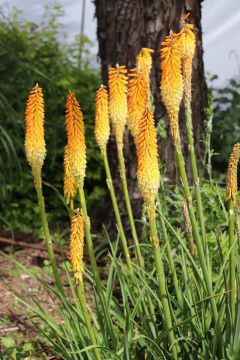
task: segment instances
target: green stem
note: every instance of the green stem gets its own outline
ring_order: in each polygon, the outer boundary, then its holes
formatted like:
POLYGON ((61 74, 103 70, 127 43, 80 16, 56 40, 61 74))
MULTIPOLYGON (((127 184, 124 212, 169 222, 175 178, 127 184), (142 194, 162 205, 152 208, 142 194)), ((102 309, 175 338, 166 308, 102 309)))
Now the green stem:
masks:
POLYGON ((189 110, 186 106, 185 108, 187 135, 189 145, 189 149, 191 162, 193 177, 195 188, 197 204, 197 207, 200 224, 201 231, 203 242, 205 253, 207 258, 208 258, 207 253, 207 246, 206 237, 205 222, 203 209, 201 193, 200 184, 198 173, 197 165, 194 147, 194 143, 192 127, 192 118, 190 108, 189 110))
POLYGON ((169 341, 171 345, 171 349, 174 359, 178 359, 177 349, 177 345, 175 341, 174 333, 172 327, 172 323, 170 309, 166 287, 166 282, 163 264, 162 261, 162 256, 161 258, 159 243, 155 218, 149 217, 150 231, 150 235, 153 249, 154 253, 154 257, 156 269, 160 295, 161 300, 162 304, 165 326, 168 331, 168 335, 169 341))
POLYGON ((166 227, 165 222, 162 215, 162 207, 160 201, 158 197, 158 207, 160 214, 160 222, 163 233, 164 240, 166 245, 166 249, 169 267, 172 275, 173 281, 174 286, 178 302, 180 309, 183 309, 183 297, 180 285, 178 279, 175 264, 173 260, 172 251, 167 231, 166 227))
POLYGON ((132 235, 133 238, 136 251, 137 258, 140 266, 144 266, 143 259, 141 253, 137 234, 132 211, 129 195, 126 177, 126 172, 124 159, 123 152, 119 150, 118 153, 119 167, 122 184, 124 195, 127 211, 128 216, 130 224, 132 235))
MULTIPOLYGON (((119 211, 115 193, 112 180, 111 173, 109 166, 109 164, 106 151, 102 152, 102 153, 104 164, 107 180, 108 189, 109 189, 112 202, 115 216, 120 235, 120 237, 122 241, 122 245, 124 250, 124 254, 126 259, 129 271, 133 274, 133 270, 131 261, 128 250, 127 243, 123 227, 119 211)), ((139 267, 143 270, 144 270, 144 262, 143 258, 141 254, 140 246, 139 245, 136 249, 137 258, 139 267)), ((148 293, 147 295, 150 315, 154 323, 156 320, 155 316, 154 307, 150 297, 148 293)), ((145 280, 145 273, 143 273, 143 276, 145 280)))
MULTIPOLYGON (((83 283, 81 280, 78 284, 77 289, 79 299, 82 310, 83 315, 85 320, 86 326, 92 345, 96 346, 98 345, 96 340, 93 328, 91 322, 88 310, 86 304, 86 300, 83 283)), ((99 348, 95 347, 94 349, 95 357, 97 360, 101 360, 102 359, 99 348)))
POLYGON ((85 232, 88 251, 91 266, 95 283, 96 289, 100 299, 102 308, 104 314, 104 318, 107 320, 107 324, 112 341, 115 347, 117 341, 115 336, 115 332, 113 326, 109 313, 109 310, 106 303, 103 291, 102 283, 101 282, 99 272, 97 267, 96 260, 94 253, 92 238, 91 233, 90 220, 88 216, 85 197, 83 186, 83 182, 81 179, 79 186, 79 191, 80 201, 84 217, 85 223, 85 232))
POLYGON ((231 250, 229 260, 230 282, 229 286, 230 292, 230 304, 231 322, 232 326, 233 326, 235 319, 235 315, 236 293, 236 252, 235 235, 235 220, 234 207, 234 203, 232 199, 230 199, 229 204, 229 226, 228 230, 229 234, 229 247, 231 250))
POLYGON ((192 204, 192 200, 186 173, 185 164, 181 148, 180 140, 179 136, 175 139, 174 144, 177 157, 178 165, 182 182, 183 189, 187 204, 190 220, 192 225, 193 235, 196 245, 198 251, 199 259, 203 273, 203 275, 205 280, 206 286, 207 291, 210 298, 210 302, 212 307, 213 315, 215 323, 217 323, 218 316, 216 304, 213 294, 212 285, 208 269, 207 264, 205 260, 205 256, 201 239, 194 211, 192 204))
POLYGON ((38 199, 39 206, 41 217, 42 224, 45 238, 45 241, 50 261, 52 267, 53 273, 55 280, 57 286, 62 295, 64 296, 64 292, 56 260, 52 245, 51 238, 48 225, 47 217, 45 209, 45 203, 42 191, 42 189, 41 184, 40 186, 36 186, 36 190, 38 199))
POLYGON ((103 158, 106 175, 107 179, 107 183, 110 194, 116 220, 119 232, 123 250, 127 264, 128 268, 131 273, 133 273, 133 270, 130 256, 124 231, 120 215, 116 198, 114 189, 110 170, 107 155, 105 151, 103 154, 103 158))

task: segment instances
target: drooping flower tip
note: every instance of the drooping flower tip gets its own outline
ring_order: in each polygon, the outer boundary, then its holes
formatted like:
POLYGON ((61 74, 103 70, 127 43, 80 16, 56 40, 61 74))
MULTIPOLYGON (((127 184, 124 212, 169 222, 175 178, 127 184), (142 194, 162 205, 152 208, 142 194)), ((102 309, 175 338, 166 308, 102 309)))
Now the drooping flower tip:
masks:
POLYGON ((68 149, 69 165, 71 173, 77 182, 80 180, 84 180, 86 168, 86 156, 85 133, 83 118, 83 115, 81 111, 80 107, 75 95, 70 91, 67 97, 66 106, 66 115, 65 120, 67 135, 67 143, 68 149))
POLYGON ((32 89, 28 98, 26 107, 25 118, 25 146, 26 156, 28 161, 34 172, 37 171, 39 174, 43 165, 46 154, 46 150, 44 136, 44 103, 42 89, 37 83, 32 89))
POLYGON ((137 139, 139 124, 139 122, 143 115, 148 104, 149 98, 149 82, 144 72, 139 68, 135 68, 130 70, 129 76, 130 78, 128 86, 128 118, 127 120, 128 126, 135 140, 137 139))
POLYGON ((127 119, 127 111, 128 113, 127 104, 127 85, 128 81, 127 76, 127 71, 125 66, 116 66, 115 68, 111 67, 109 69, 109 110, 117 145, 119 151, 121 151, 123 144, 123 135, 125 126, 127 119))
POLYGON ((238 161, 239 163, 240 153, 240 144, 238 143, 233 146, 230 156, 227 173, 226 197, 226 201, 233 200, 234 204, 236 202, 238 189, 237 175, 238 161))
POLYGON ((154 206, 155 199, 158 191, 160 179, 159 167, 158 162, 158 155, 157 142, 156 129, 154 125, 154 121, 152 112, 149 105, 140 121, 139 126, 139 130, 137 140, 137 150, 138 166, 137 175, 139 188, 146 203, 148 207, 152 209, 154 206))
POLYGON ((70 260, 72 268, 75 274, 74 275, 76 281, 82 281, 83 267, 83 260, 84 238, 84 217, 82 211, 83 210, 76 209, 75 214, 72 219, 70 233, 70 260))
POLYGON ((66 144, 64 151, 64 196, 67 204, 71 204, 71 202, 76 194, 77 188, 76 180, 75 179, 72 175, 70 165, 70 161, 69 156, 68 147, 66 144))
POLYGON ((95 134, 96 140, 100 148, 103 153, 106 151, 106 146, 109 138, 110 132, 109 116, 108 97, 108 93, 105 86, 102 85, 96 93, 95 104, 95 134))

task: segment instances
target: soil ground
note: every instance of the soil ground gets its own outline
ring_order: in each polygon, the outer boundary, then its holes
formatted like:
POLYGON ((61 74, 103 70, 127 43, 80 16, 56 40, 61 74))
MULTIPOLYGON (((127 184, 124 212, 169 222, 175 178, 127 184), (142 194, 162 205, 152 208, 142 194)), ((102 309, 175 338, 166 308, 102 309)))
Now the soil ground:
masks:
MULTIPOLYGON (((34 295, 38 300, 46 311, 50 314, 54 311, 54 302, 46 291, 36 279, 32 278, 30 274, 13 261, 11 260, 11 256, 19 263, 36 274, 47 283, 52 284, 52 279, 47 261, 48 255, 46 251, 42 250, 27 248, 22 249, 7 245, 8 246, 1 246, 0 261, 0 345, 3 339, 11 339, 16 346, 20 346, 27 343, 33 344, 35 349, 41 356, 39 359, 59 359, 58 357, 52 356, 50 351, 41 341, 34 326, 29 319, 26 308, 17 298, 13 293, 16 293, 23 299, 29 302, 34 295), (10 255, 10 258, 4 255, 5 254, 10 255), (42 357, 43 352, 45 357, 42 357)), ((67 285, 66 280, 62 274, 62 282, 67 285)), ((44 246, 40 241, 39 245, 44 246)), ((58 259, 60 262, 60 255, 58 259)))

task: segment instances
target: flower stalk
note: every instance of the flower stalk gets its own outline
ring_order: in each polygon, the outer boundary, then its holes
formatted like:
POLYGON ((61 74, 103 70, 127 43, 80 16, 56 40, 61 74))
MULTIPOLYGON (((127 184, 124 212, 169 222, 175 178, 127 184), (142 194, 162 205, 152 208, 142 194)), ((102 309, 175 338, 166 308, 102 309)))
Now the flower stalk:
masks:
POLYGON ((101 360, 102 358, 99 348, 97 347, 98 345, 96 339, 91 321, 89 314, 89 310, 87 309, 85 292, 84 289, 83 282, 79 281, 77 287, 77 291, 79 299, 80 304, 84 318, 86 326, 92 345, 94 345, 95 346, 93 350, 95 355, 95 359, 97 360, 101 360))
POLYGON ((89 314, 86 303, 86 299, 84 290, 83 279, 83 258, 84 236, 84 218, 82 210, 76 209, 74 212, 75 214, 72 219, 71 225, 70 238, 70 259, 73 271, 74 271, 74 278, 76 283, 79 300, 88 333, 89 337, 91 341, 92 345, 96 346, 94 348, 94 352, 97 360, 101 360, 101 355, 99 350, 97 347, 97 342, 91 322, 89 314))
POLYGON ((44 197, 42 191, 42 187, 37 187, 36 185, 36 189, 38 201, 40 212, 43 229, 45 240, 46 245, 53 273, 58 290, 60 291, 63 296, 64 294, 63 286, 62 284, 56 259, 53 248, 53 246, 49 230, 47 216, 45 208, 45 204, 44 197))
POLYGON ((240 144, 235 144, 232 149, 229 161, 227 175, 226 200, 229 206, 228 226, 229 240, 229 249, 231 250, 229 258, 229 267, 230 279, 229 283, 230 297, 230 305, 231 321, 232 327, 235 321, 236 293, 236 257, 237 247, 235 235, 235 210, 234 208, 236 203, 238 188, 237 172, 240 155, 240 144))
POLYGON ((169 268, 173 279, 173 283, 178 303, 180 309, 183 309, 183 296, 178 278, 176 269, 174 261, 171 247, 168 234, 163 216, 162 217, 163 212, 161 203, 159 197, 158 198, 158 205, 157 207, 159 211, 160 215, 160 223, 163 234, 163 236, 166 246, 166 250, 169 268))
POLYGON ((154 126, 154 121, 152 112, 149 106, 148 106, 139 124, 139 129, 137 141, 137 146, 138 168, 137 175, 139 188, 146 204, 150 228, 150 236, 153 250, 158 282, 160 297, 162 303, 165 327, 168 331, 168 336, 172 352, 174 359, 177 359, 177 347, 175 340, 174 333, 172 329, 172 322, 169 302, 167 294, 165 274, 161 256, 159 243, 156 224, 155 203, 160 181, 160 178, 158 162, 158 156, 156 130, 154 126))
POLYGON ((217 323, 218 315, 216 304, 214 297, 211 280, 207 265, 207 262, 205 258, 204 250, 197 223, 194 209, 192 203, 192 199, 187 177, 184 158, 182 153, 178 122, 178 115, 183 93, 183 81, 181 69, 181 57, 182 55, 179 40, 179 34, 175 34, 171 32, 170 34, 162 44, 164 46, 161 50, 161 54, 162 60, 161 64, 162 68, 161 91, 162 97, 168 113, 171 133, 176 155, 180 176, 182 182, 183 190, 186 201, 193 232, 193 236, 197 247, 199 259, 202 269, 204 278, 206 285, 206 289, 209 296, 215 323, 217 323))
MULTIPOLYGON (((102 153, 102 154, 104 165, 106 176, 106 180, 107 184, 110 194, 114 212, 122 244, 122 246, 127 265, 129 271, 133 274, 133 269, 131 259, 128 248, 125 234, 120 215, 118 207, 115 193, 112 180, 110 169, 106 152, 102 153)), ((141 254, 139 254, 139 245, 136 249, 137 257, 138 259, 142 259, 141 254)))
POLYGON ((183 78, 184 92, 183 97, 185 112, 187 135, 189 147, 190 157, 195 190, 197 203, 197 208, 204 249, 207 259, 208 257, 208 251, 206 237, 205 221, 204 216, 201 193, 200 184, 195 153, 194 144, 192 118, 191 104, 192 80, 192 64, 196 46, 195 35, 193 31, 193 24, 185 24, 185 17, 182 21, 182 28, 180 32, 179 40, 182 52, 182 68, 183 78))
POLYGON ((158 283, 160 296, 160 299, 162 303, 163 316, 166 329, 168 330, 168 336, 171 347, 172 354, 174 359, 177 360, 178 358, 178 348, 175 339, 174 333, 172 327, 172 322, 170 308, 167 291, 165 274, 163 265, 162 258, 160 251, 159 241, 157 231, 155 216, 154 217, 151 209, 148 213, 150 229, 150 236, 152 244, 156 269, 158 283))
POLYGON ((106 89, 102 84, 100 88, 96 93, 95 108, 95 134, 96 140, 100 148, 103 160, 106 175, 106 179, 107 185, 109 190, 114 212, 121 241, 124 254, 129 271, 133 274, 133 271, 130 254, 128 249, 127 242, 118 207, 115 193, 112 180, 107 154, 107 150, 106 148, 110 133, 109 117, 108 104, 108 94, 106 89))
POLYGON ((86 170, 86 156, 85 133, 83 117, 79 104, 75 96, 72 92, 69 92, 66 104, 66 120, 67 142, 70 170, 72 175, 78 185, 79 198, 84 219, 86 242, 92 271, 95 284, 100 300, 108 328, 113 344, 116 344, 115 332, 113 326, 106 304, 104 295, 104 291, 97 266, 92 240, 90 220, 88 216, 84 190, 84 181, 86 170))
MULTIPOLYGON (((114 188, 110 169, 107 154, 107 144, 109 137, 109 123, 108 100, 108 95, 107 91, 102 84, 100 88, 96 93, 95 108, 95 132, 96 140, 100 148, 103 159, 105 169, 107 186, 109 190, 116 220, 124 253, 128 268, 131 274, 133 274, 133 269, 126 238, 117 202, 114 188)), ((133 236, 138 265, 142 269, 144 269, 144 262, 139 244, 134 222, 133 222, 131 227, 132 233, 136 235, 133 236)), ((155 321, 154 308, 149 294, 147 294, 147 298, 149 307, 150 315, 154 323, 155 321)), ((131 211, 131 206, 129 203, 130 209, 131 211)), ((143 274, 144 278, 145 276, 144 272, 143 274)))
POLYGON ((127 184, 125 164, 123 152, 123 138, 124 130, 127 119, 128 110, 127 103, 127 79, 125 66, 116 65, 116 68, 109 68, 109 103, 110 117, 112 121, 115 136, 117 147, 117 152, 119 164, 119 170, 121 179, 125 202, 127 210, 128 217, 130 224, 132 235, 139 261, 141 257, 140 254, 140 250, 138 238, 133 215, 132 210, 127 184))
POLYGON ((55 281, 59 291, 64 295, 64 292, 54 252, 50 234, 48 224, 43 193, 42 190, 42 182, 41 171, 46 154, 44 135, 44 102, 42 90, 37 84, 31 91, 27 101, 25 117, 25 148, 27 160, 31 167, 34 180, 35 187, 37 195, 40 213, 46 245, 55 281))

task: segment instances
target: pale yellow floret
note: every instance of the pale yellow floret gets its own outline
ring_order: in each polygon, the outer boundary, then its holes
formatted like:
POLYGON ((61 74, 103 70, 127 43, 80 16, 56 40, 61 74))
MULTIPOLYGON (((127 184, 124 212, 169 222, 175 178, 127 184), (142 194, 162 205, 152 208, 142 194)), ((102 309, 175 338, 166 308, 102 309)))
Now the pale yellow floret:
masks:
POLYGON ((70 259, 72 268, 74 272, 74 276, 77 281, 82 281, 83 267, 83 260, 84 238, 84 219, 83 215, 82 210, 76 209, 75 214, 72 219, 70 233, 70 259))
POLYGON ((127 73, 125 66, 120 66, 116 65, 117 67, 109 69, 109 106, 110 116, 112 123, 115 137, 117 145, 118 152, 121 152, 123 147, 123 136, 126 123, 128 110, 127 107, 127 86, 128 80, 126 75, 127 73))
POLYGON ((161 85, 161 95, 167 111, 169 119, 171 134, 174 141, 179 136, 178 125, 178 116, 180 105, 182 99, 183 93, 183 80, 181 70, 181 47, 179 43, 179 34, 171 33, 169 37, 168 35, 165 40, 162 44, 164 46, 161 50, 161 56, 162 60, 161 65, 162 70, 161 85))
POLYGON ((75 178, 73 177, 71 172, 69 158, 68 147, 66 144, 64 152, 64 196, 67 204, 71 204, 71 202, 75 195, 77 190, 77 186, 75 178))
POLYGON ((157 138, 156 133, 156 129, 154 125, 154 121, 152 112, 149 105, 140 121, 139 126, 139 130, 137 140, 137 150, 138 166, 137 175, 139 188, 145 201, 148 208, 149 216, 153 217, 155 213, 154 208, 154 204, 159 187, 160 177, 158 159, 157 138))
POLYGON ((147 48, 142 48, 139 53, 137 57, 137 59, 136 64, 138 68, 142 70, 146 70, 148 74, 149 77, 150 73, 152 66, 152 58, 151 53, 153 53, 153 49, 147 48))
POLYGON ((183 21, 183 26, 180 32, 179 42, 180 42, 182 53, 182 67, 184 87, 184 103, 188 110, 191 110, 191 92, 192 72, 192 67, 193 59, 195 51, 196 44, 195 35, 192 30, 195 26, 192 24, 187 24, 183 21))
POLYGON ((109 138, 110 133, 109 114, 108 97, 108 93, 105 87, 102 85, 96 94, 95 105, 95 134, 96 140, 103 154, 106 150, 106 146, 109 138))
POLYGON ((238 143, 233 146, 233 148, 230 157, 228 167, 227 175, 226 196, 226 201, 233 200, 234 204, 236 202, 238 189, 237 172, 238 165, 240 154, 240 144, 238 143))

